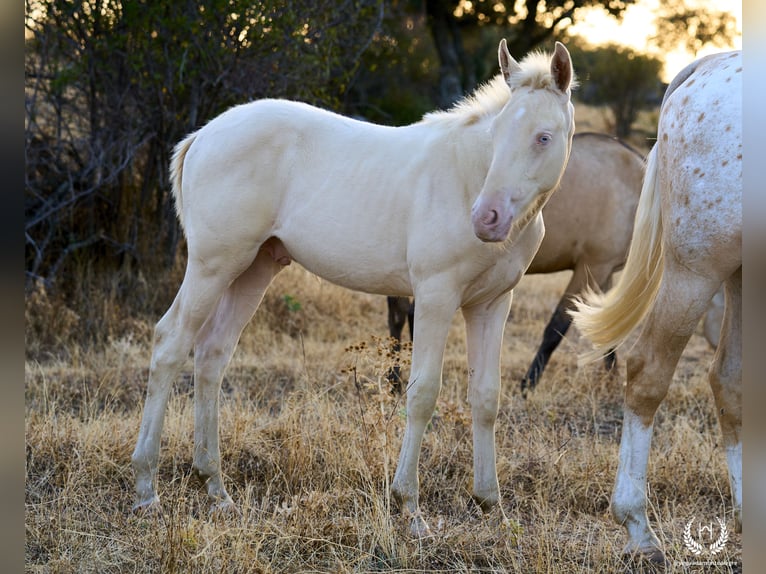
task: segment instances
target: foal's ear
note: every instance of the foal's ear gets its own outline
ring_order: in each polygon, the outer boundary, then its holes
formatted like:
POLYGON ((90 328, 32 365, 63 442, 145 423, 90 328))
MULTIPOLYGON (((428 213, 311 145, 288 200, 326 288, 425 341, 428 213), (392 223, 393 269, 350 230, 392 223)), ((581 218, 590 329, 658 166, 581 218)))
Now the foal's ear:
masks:
POLYGON ((515 59, 511 55, 508 49, 506 40, 504 38, 500 41, 498 53, 499 64, 504 78, 507 84, 512 73, 522 70, 521 67, 515 59))
POLYGON ((564 93, 568 93, 573 79, 573 69, 570 55, 566 47, 561 42, 555 42, 555 50, 551 60, 551 73, 558 88, 564 93))

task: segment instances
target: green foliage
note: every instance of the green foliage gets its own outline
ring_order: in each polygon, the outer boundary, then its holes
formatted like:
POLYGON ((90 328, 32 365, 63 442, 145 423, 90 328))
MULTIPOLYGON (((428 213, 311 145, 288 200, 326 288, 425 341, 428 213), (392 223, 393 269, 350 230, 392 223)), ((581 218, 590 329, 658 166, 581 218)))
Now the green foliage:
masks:
POLYGON ((459 0, 433 0, 426 2, 429 12, 435 14, 440 12, 452 14, 457 24, 465 34, 482 27, 490 27, 506 36, 511 54, 522 56, 531 50, 559 35, 578 18, 578 10, 590 7, 599 7, 615 18, 620 18, 628 6, 634 4, 636 0, 526 0, 520 3, 515 0, 499 0, 493 1, 479 0, 467 3, 459 0))
POLYGON ((387 8, 379 31, 361 58, 361 65, 348 94, 346 105, 347 112, 374 122, 389 125, 405 125, 419 120, 424 113, 434 108, 439 67, 438 56, 431 41, 426 20, 422 13, 412 12, 410 7, 397 2, 387 8))
POLYGON ((297 99, 338 110, 359 65, 359 59, 381 22, 382 0, 349 0, 341 9, 335 1, 281 0, 207 0, 203 2, 132 0, 26 0, 26 111, 25 144, 27 162, 25 200, 26 270, 28 285, 41 278, 49 287, 76 291, 81 261, 98 262, 106 274, 129 265, 148 271, 172 265, 181 239, 172 204, 167 173, 170 152, 177 141, 231 105, 266 96, 297 99))
POLYGON ((288 310, 292 313, 299 311, 302 307, 301 302, 291 295, 287 294, 283 296, 283 300, 288 310))
POLYGON ((652 42, 664 52, 669 52, 681 46, 694 55, 704 46, 710 44, 720 48, 732 47, 734 38, 742 35, 737 30, 735 17, 730 13, 723 11, 717 11, 706 5, 688 6, 685 0, 667 0, 661 3, 655 22, 657 34, 652 38, 652 42))

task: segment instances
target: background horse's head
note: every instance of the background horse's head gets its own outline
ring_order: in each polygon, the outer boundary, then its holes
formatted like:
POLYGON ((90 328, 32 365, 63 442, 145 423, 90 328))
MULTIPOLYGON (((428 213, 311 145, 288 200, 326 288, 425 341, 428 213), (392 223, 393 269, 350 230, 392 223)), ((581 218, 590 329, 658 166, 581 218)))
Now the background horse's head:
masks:
POLYGON ((499 242, 507 239, 513 225, 523 226, 541 209, 551 192, 558 184, 567 162, 574 130, 574 110, 570 100, 570 88, 573 83, 573 73, 570 55, 564 45, 557 42, 553 56, 532 53, 519 64, 509 53, 504 39, 499 45, 499 60, 502 73, 511 94, 507 103, 493 121, 491 129, 493 156, 482 190, 472 207, 472 221, 475 234, 483 241, 499 242))

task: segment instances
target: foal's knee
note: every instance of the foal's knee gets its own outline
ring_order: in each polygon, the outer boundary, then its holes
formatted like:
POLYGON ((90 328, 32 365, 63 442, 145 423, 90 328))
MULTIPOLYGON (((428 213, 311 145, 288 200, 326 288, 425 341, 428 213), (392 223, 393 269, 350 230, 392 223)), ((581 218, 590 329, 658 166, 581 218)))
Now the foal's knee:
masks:
POLYGON ((407 395, 407 408, 408 416, 411 416, 418 420, 428 420, 434 411, 439 392, 439 381, 419 381, 415 380, 410 386, 407 395))
POLYGON ((165 316, 155 327, 153 338, 153 349, 150 367, 152 371, 159 371, 174 372, 181 369, 188 355, 189 349, 182 340, 179 340, 179 334, 175 332, 165 316))
POLYGON ((469 396, 469 401, 471 405, 473 420, 478 423, 484 425, 491 426, 495 424, 497 418, 499 405, 499 384, 490 386, 480 390, 476 389, 471 390, 469 396))
POLYGON ((471 401, 471 405, 472 417, 475 423, 485 426, 494 426, 497 419, 498 411, 498 400, 489 398, 490 399, 484 399, 471 401))
POLYGON ((206 342, 205 344, 199 345, 195 348, 195 376, 201 381, 214 381, 221 377, 225 368, 227 365, 233 350, 221 344, 206 342))

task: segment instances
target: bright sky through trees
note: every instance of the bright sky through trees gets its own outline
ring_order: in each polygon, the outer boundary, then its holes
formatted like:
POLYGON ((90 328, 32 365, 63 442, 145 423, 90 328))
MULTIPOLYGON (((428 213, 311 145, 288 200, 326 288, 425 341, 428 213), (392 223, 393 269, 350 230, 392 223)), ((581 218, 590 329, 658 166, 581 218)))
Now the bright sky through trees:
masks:
MULTIPOLYGON (((663 0, 639 0, 636 4, 629 6, 626 11, 623 20, 619 23, 598 8, 589 9, 586 17, 581 11, 577 23, 569 28, 569 34, 582 36, 593 44, 598 45, 611 42, 626 45, 640 52, 649 52, 664 61, 663 80, 668 81, 687 64, 697 57, 727 49, 711 45, 706 46, 695 55, 687 52, 682 48, 666 54, 658 53, 656 48, 648 46, 647 38, 655 33, 654 19, 656 11, 663 0)), ((711 10, 730 12, 737 20, 737 29, 740 34, 734 41, 734 50, 742 47, 742 3, 730 0, 689 0, 687 4, 697 6, 709 6, 711 10)))

